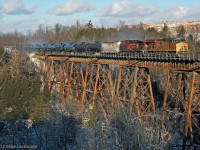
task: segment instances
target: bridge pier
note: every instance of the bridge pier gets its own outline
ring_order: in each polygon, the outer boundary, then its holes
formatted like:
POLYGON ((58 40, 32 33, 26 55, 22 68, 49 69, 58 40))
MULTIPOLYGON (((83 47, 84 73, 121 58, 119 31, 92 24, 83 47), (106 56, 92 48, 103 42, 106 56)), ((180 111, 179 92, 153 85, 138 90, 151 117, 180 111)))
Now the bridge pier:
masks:
POLYGON ((134 115, 138 117, 145 116, 155 113, 155 106, 151 81, 149 70, 147 68, 131 67, 120 67, 119 66, 117 75, 118 77, 116 83, 116 90, 115 92, 119 102, 123 102, 128 103, 129 107, 131 114, 133 110, 134 115))
POLYGON ((93 111, 94 111, 96 106, 98 105, 107 111, 110 108, 108 107, 112 107, 113 103, 113 85, 111 77, 111 73, 110 70, 109 65, 105 65, 95 64, 89 63, 91 64, 87 64, 87 66, 85 76, 85 83, 83 93, 83 97, 84 101, 87 101, 91 106, 93 111))

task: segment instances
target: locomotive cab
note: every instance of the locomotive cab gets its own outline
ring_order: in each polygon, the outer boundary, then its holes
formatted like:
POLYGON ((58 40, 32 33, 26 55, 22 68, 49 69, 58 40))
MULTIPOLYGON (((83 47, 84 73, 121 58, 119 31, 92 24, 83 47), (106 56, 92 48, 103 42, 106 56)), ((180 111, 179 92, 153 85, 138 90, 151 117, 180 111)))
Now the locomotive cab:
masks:
POLYGON ((176 53, 184 53, 188 52, 188 43, 186 42, 178 42, 180 43, 176 43, 176 53))

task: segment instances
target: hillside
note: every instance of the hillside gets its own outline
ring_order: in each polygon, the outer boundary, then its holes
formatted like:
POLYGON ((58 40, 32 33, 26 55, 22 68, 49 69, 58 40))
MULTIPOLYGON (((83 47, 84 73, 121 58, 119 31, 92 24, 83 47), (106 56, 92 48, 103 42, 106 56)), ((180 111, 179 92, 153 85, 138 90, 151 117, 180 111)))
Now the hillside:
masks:
POLYGON ((178 22, 161 22, 149 24, 143 24, 142 26, 145 30, 149 28, 155 28, 159 33, 163 28, 165 23, 168 27, 169 31, 171 35, 176 36, 177 34, 177 29, 181 26, 183 26, 185 29, 186 33, 186 37, 191 34, 196 40, 200 40, 200 21, 182 21, 178 22))

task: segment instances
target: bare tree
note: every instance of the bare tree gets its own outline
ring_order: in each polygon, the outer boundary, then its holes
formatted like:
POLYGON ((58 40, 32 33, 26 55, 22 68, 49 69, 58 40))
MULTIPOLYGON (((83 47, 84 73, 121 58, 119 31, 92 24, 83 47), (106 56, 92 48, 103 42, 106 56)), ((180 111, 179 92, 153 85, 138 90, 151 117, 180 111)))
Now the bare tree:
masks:
POLYGON ((54 27, 55 35, 55 42, 58 42, 60 40, 60 36, 62 31, 62 27, 63 29, 62 25, 57 23, 57 25, 56 23, 54 27))

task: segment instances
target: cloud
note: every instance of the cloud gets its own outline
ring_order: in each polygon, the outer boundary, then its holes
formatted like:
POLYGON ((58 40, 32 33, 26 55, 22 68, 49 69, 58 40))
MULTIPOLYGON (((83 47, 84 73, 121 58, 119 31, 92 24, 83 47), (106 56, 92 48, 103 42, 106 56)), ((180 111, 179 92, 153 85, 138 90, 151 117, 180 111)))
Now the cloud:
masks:
POLYGON ((157 11, 157 7, 154 5, 140 4, 136 4, 127 0, 123 0, 122 2, 118 2, 110 4, 108 7, 103 10, 97 11, 97 14, 96 12, 95 16, 100 17, 133 17, 143 17, 155 14, 157 11))
POLYGON ((164 16, 165 14, 165 18, 168 19, 172 20, 172 19, 176 20, 189 19, 199 19, 200 9, 200 8, 194 7, 193 8, 185 7, 178 6, 178 7, 169 8, 164 11, 163 14, 164 16))
POLYGON ((189 8, 179 7, 173 12, 175 18, 184 18, 188 13, 189 8))
POLYGON ((162 21, 167 21, 188 20, 194 20, 199 19, 200 9, 200 8, 194 7, 193 8, 180 6, 170 7, 166 8, 162 7, 157 6, 159 5, 153 4, 135 3, 129 0, 124 0, 120 2, 113 2, 103 9, 96 12, 94 16, 98 18, 102 21, 101 22, 105 21, 105 24, 107 24, 106 21, 111 22, 116 24, 120 20, 124 20, 127 24, 131 24, 138 23, 141 21, 145 23, 150 23, 162 21))
POLYGON ((36 17, 32 17, 30 18, 26 18, 15 20, 8 20, 10 21, 5 20, 1 20, 1 24, 0 26, 1 26, 0 30, 1 28, 0 32, 5 33, 13 32, 13 31, 17 30, 17 31, 25 34, 28 30, 36 30, 39 24, 40 23, 41 23, 39 19, 36 17))
POLYGON ((11 0, 13 1, 9 1, 1 5, 0 6, 0 10, 1 8, 0 13, 1 15, 5 14, 12 15, 18 15, 25 14, 23 15, 30 14, 34 13, 34 8, 25 8, 25 7, 21 0, 11 0))
POLYGON ((49 11, 49 12, 58 16, 67 15, 78 13, 83 12, 87 12, 91 11, 95 9, 93 6, 86 2, 82 3, 79 3, 75 0, 68 0, 70 1, 65 4, 61 4, 56 6, 50 10, 49 11))
MULTIPOLYGON (((43 24, 46 26, 52 26, 57 23, 65 25, 75 25, 77 20, 82 24, 87 24, 88 20, 92 20, 93 25, 100 27, 102 26, 107 27, 115 27, 119 25, 119 21, 124 20, 126 25, 139 24, 141 20, 144 23, 153 23, 163 21, 168 21, 199 20, 200 8, 199 6, 195 6, 191 7, 187 6, 181 6, 181 4, 177 6, 173 5, 173 7, 165 7, 165 6, 152 3, 136 3, 131 0, 121 0, 121 2, 112 1, 106 3, 106 6, 98 10, 98 5, 96 8, 89 3, 77 0, 67 0, 66 3, 58 5, 48 11, 57 16, 49 16, 49 14, 44 15, 42 14, 39 16, 37 15, 29 17, 23 16, 12 20, 13 16, 9 16, 9 15, 30 14, 35 12, 35 8, 29 8, 22 2, 26 0, 0 0, 0 18, 1 22, 0 27, 0 32, 8 32, 16 28, 18 30, 24 33, 28 30, 36 30, 39 24, 43 24), (76 14, 74 13, 80 13, 71 17, 62 15, 76 14), (81 13, 92 11, 90 14, 81 15, 81 13), (56 17, 60 15, 64 17, 56 17), (7 15, 6 17, 3 16, 7 15), (4 3, 1 2, 4 1, 4 3)), ((47 7, 45 9, 41 6, 42 11, 46 11, 47 7)))

